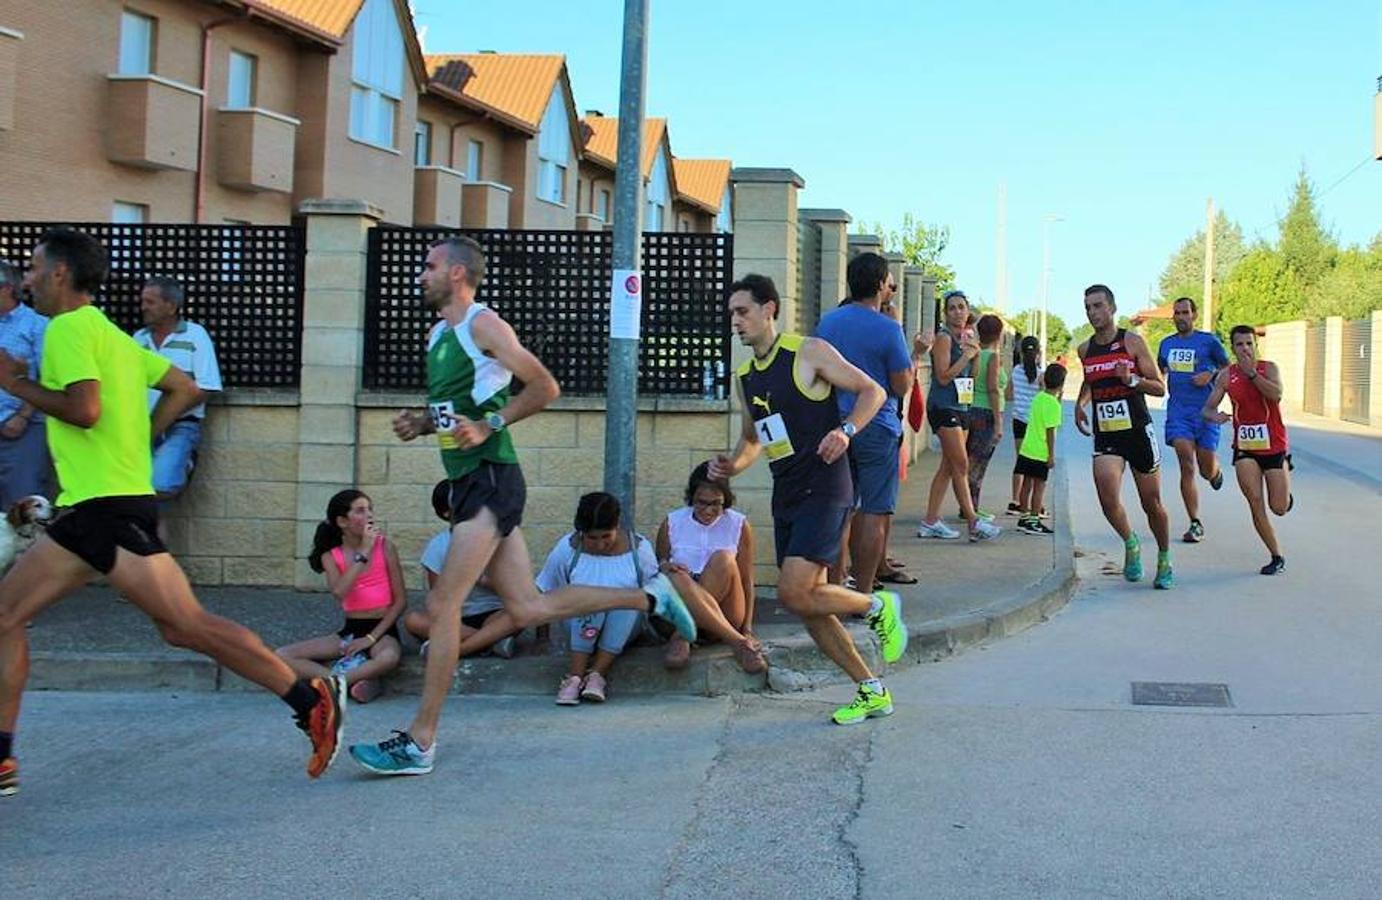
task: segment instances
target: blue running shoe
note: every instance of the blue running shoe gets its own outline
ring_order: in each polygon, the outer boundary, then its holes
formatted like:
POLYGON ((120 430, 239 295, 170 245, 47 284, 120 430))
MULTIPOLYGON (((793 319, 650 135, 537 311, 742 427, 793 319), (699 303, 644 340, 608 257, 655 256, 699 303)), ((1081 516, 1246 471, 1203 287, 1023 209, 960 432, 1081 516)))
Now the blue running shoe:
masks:
POLYGON ((407 732, 395 730, 394 737, 377 744, 357 744, 350 746, 349 753, 358 764, 370 772, 381 775, 419 775, 428 774, 433 770, 436 744, 426 750, 421 749, 407 732))
POLYGON ((1141 553, 1140 541, 1135 535, 1130 539, 1131 543, 1125 543, 1125 563, 1123 569, 1124 578, 1130 582, 1139 582, 1143 575, 1143 567, 1141 553))
POLYGON ((657 573, 643 587, 644 592, 654 599, 655 605, 652 614, 674 626, 677 632, 688 642, 695 642, 697 634, 696 624, 689 611, 671 581, 663 573, 657 573))
POLYGON ((1174 583, 1173 570, 1170 561, 1167 560, 1163 562, 1159 562, 1153 584, 1155 589, 1164 590, 1172 589, 1174 583))

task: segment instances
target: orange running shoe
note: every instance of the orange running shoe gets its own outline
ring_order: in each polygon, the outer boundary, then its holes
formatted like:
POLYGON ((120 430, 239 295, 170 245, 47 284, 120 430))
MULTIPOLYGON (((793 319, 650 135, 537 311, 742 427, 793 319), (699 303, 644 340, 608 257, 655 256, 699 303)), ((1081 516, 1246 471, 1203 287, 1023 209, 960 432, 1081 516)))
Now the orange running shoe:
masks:
POLYGON ((18 792, 18 766, 17 759, 12 756, 0 761, 0 796, 12 796, 18 792))
POLYGON ((309 777, 318 778, 327 771, 338 753, 343 731, 347 692, 345 680, 337 675, 326 678, 314 678, 308 683, 318 694, 318 702, 312 709, 307 717, 297 719, 297 726, 304 731, 312 742, 313 749, 306 766, 309 777))

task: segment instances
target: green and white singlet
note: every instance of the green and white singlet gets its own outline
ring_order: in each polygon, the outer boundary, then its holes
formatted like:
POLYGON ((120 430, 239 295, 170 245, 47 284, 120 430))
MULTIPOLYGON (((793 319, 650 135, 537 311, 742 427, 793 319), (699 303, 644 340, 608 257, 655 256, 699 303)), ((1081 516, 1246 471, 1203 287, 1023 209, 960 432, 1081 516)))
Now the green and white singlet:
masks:
POLYGON ((453 328, 445 321, 439 322, 430 333, 426 361, 429 415, 436 429, 443 463, 449 479, 460 478, 475 470, 483 462, 516 464, 518 460, 508 429, 495 432, 481 445, 467 449, 458 448, 451 432, 461 419, 483 420, 487 414, 500 410, 508 402, 511 373, 497 361, 480 350, 473 339, 471 328, 476 317, 488 310, 485 305, 474 302, 462 321, 453 328))

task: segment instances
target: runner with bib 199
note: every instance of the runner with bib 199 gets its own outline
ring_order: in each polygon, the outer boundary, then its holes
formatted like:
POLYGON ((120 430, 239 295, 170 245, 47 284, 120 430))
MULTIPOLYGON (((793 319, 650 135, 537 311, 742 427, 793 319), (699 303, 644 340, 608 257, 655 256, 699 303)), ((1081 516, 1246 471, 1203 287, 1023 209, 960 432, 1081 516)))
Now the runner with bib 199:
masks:
POLYGON ((1291 467, 1288 435, 1280 413, 1282 382, 1277 365, 1256 357, 1255 330, 1249 325, 1237 325, 1230 331, 1230 343, 1236 362, 1220 373, 1202 411, 1203 418, 1216 423, 1233 422, 1233 461, 1240 488, 1249 506, 1255 529, 1270 553, 1270 561, 1259 570, 1262 575, 1276 575, 1285 569, 1285 561, 1266 510, 1283 517, 1293 506, 1289 472, 1291 467), (1231 416, 1217 409, 1226 393, 1234 409, 1231 416))
POLYGON ((1143 572, 1140 541, 1130 524, 1119 495, 1124 469, 1130 465, 1138 495, 1159 549, 1154 588, 1167 590, 1174 585, 1170 556, 1168 516, 1161 502, 1159 476, 1160 448, 1144 397, 1165 395, 1165 385, 1144 339, 1117 326, 1115 298, 1110 288, 1097 283, 1084 291, 1085 314, 1095 333, 1077 348, 1083 367, 1084 379, 1075 408, 1075 425, 1084 435, 1092 434, 1084 404, 1091 400, 1094 415, 1093 442, 1093 475, 1100 504, 1106 518, 1125 544, 1124 578, 1133 582, 1141 580, 1143 572))

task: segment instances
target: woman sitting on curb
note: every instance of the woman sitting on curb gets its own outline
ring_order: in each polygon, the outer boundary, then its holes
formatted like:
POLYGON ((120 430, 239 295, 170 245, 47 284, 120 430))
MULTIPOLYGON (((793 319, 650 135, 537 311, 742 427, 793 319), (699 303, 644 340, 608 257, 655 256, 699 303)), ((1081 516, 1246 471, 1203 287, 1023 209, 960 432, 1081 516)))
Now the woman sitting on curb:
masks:
MULTIPOLYGON (((727 482, 709 478, 709 462, 703 462, 692 471, 685 494, 686 505, 669 513, 660 526, 656 538, 657 559, 669 564, 668 571, 702 632, 731 646, 741 667, 750 674, 764 671, 767 666, 760 642, 751 634, 754 609, 754 534, 746 515, 732 508, 736 499, 727 482)), ((689 662, 690 644, 675 634, 668 643, 665 663, 669 669, 684 668, 689 662)))

